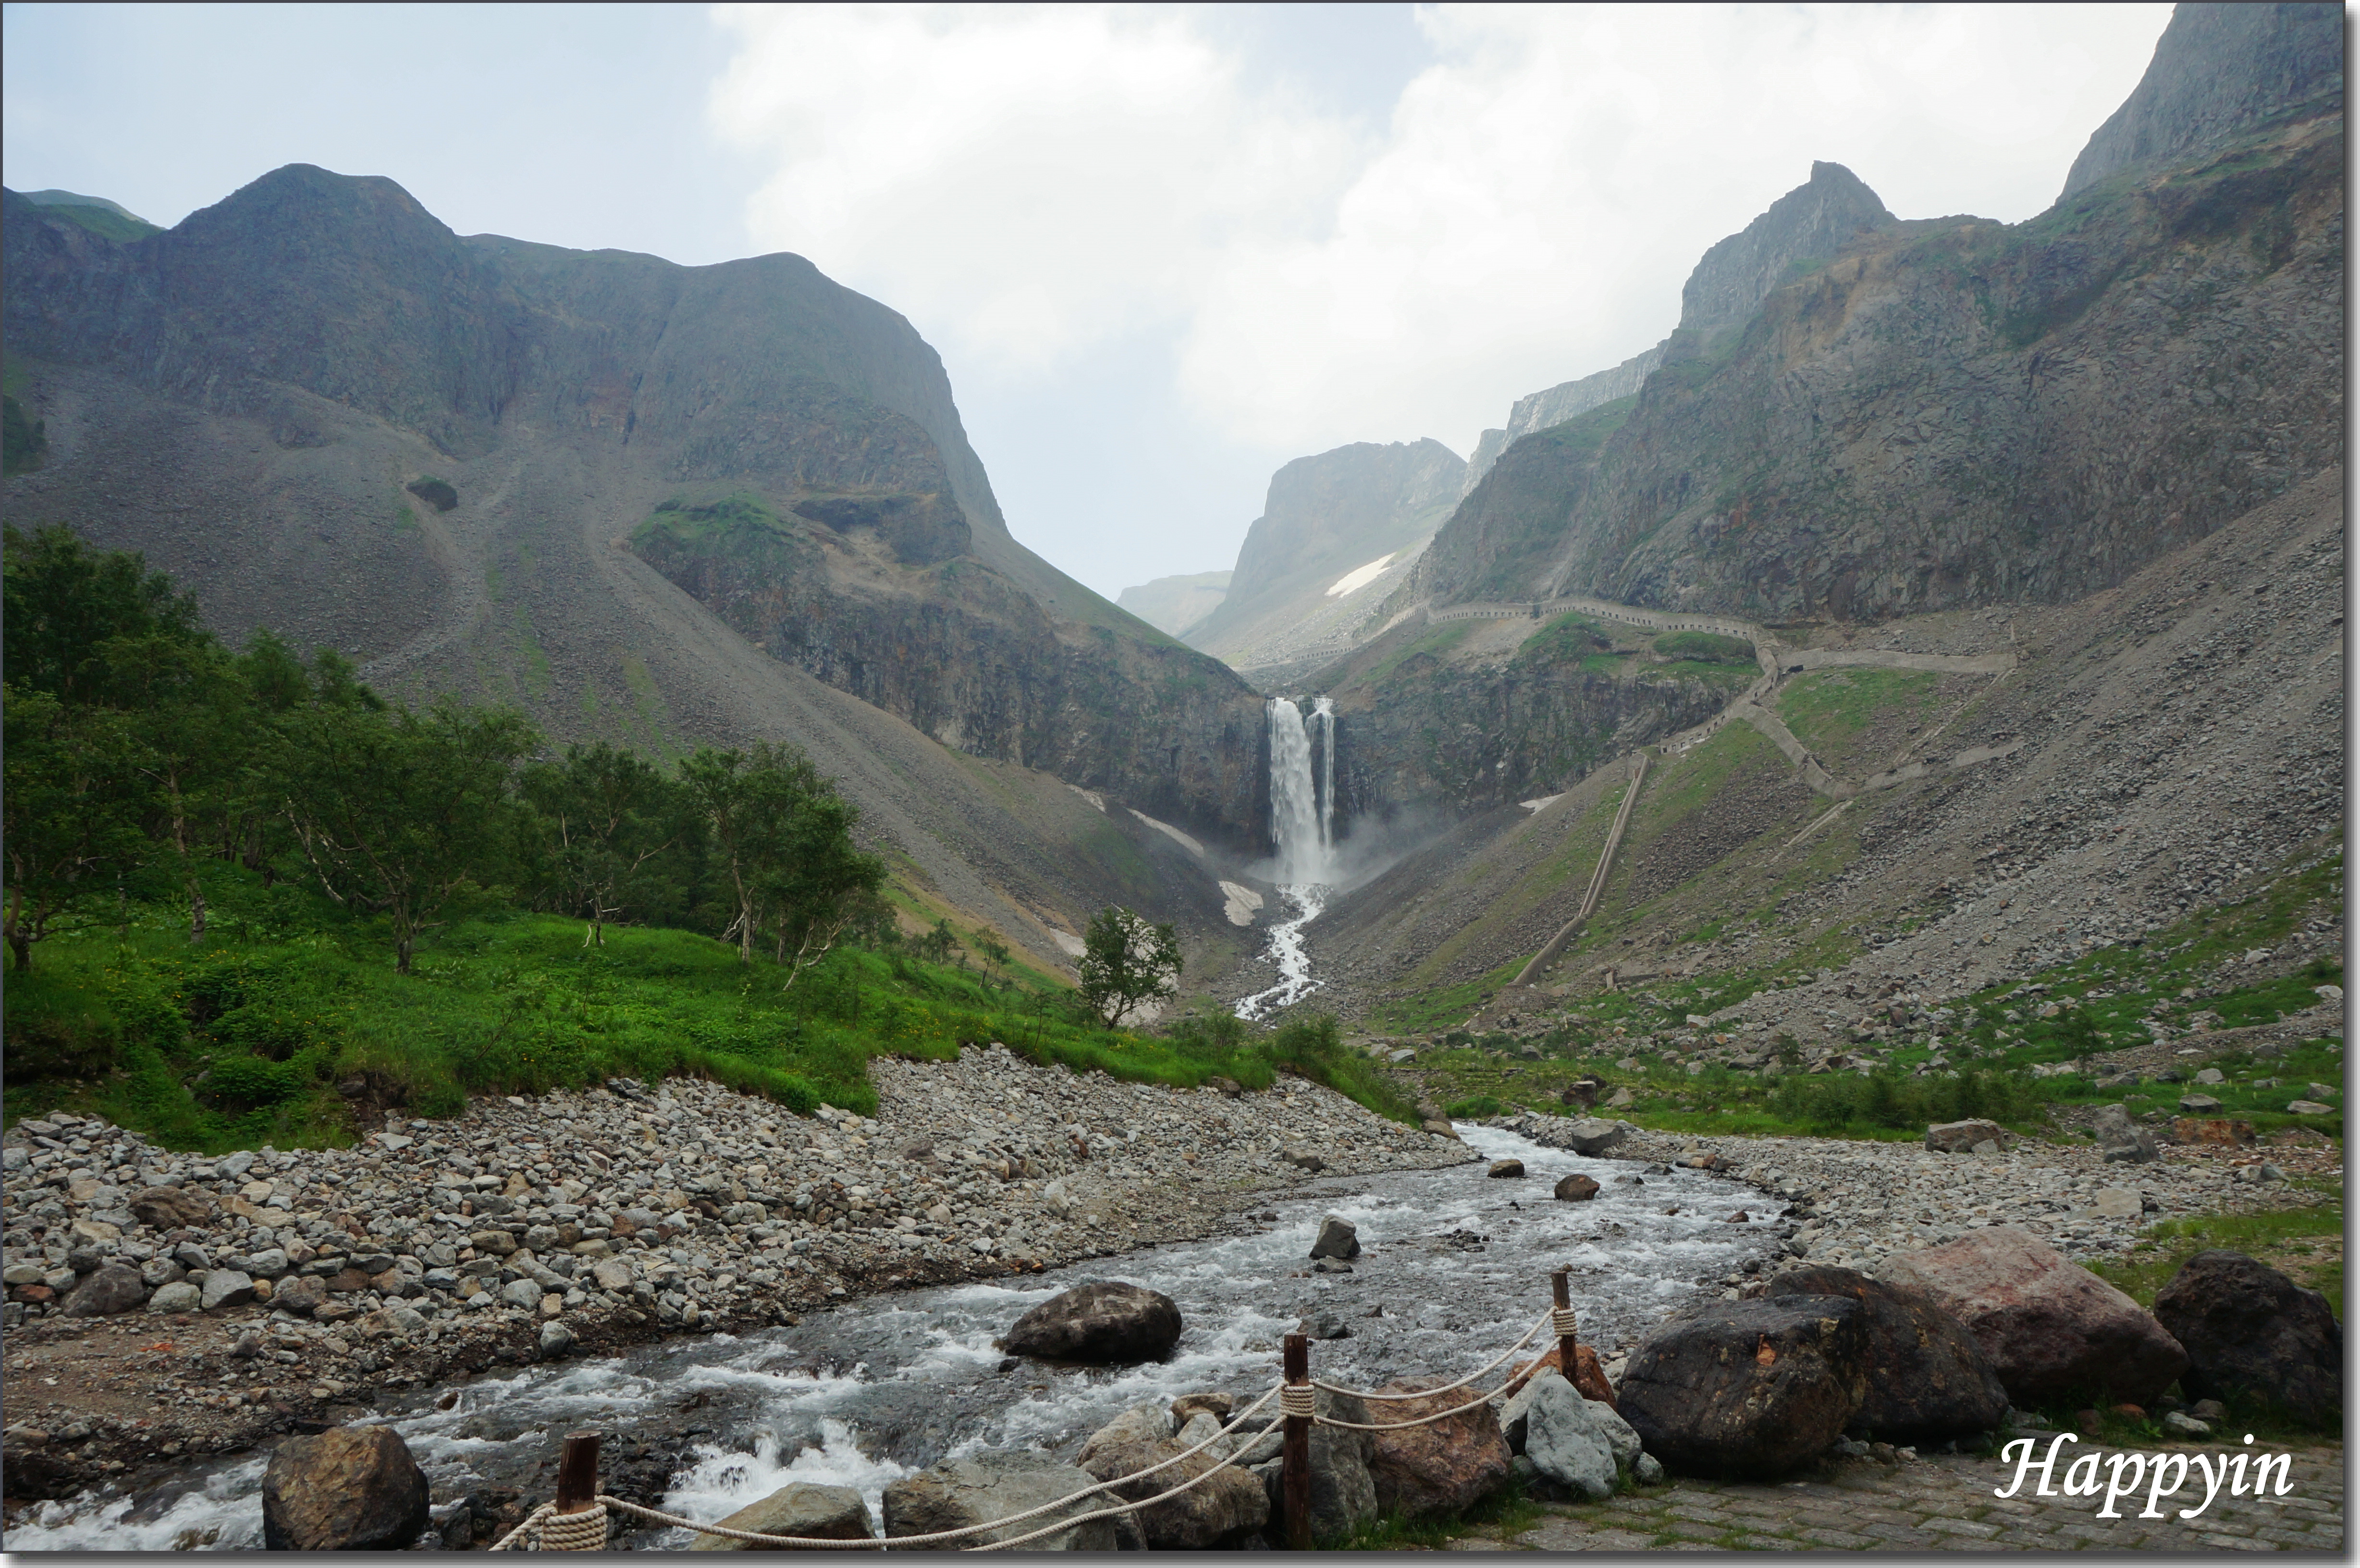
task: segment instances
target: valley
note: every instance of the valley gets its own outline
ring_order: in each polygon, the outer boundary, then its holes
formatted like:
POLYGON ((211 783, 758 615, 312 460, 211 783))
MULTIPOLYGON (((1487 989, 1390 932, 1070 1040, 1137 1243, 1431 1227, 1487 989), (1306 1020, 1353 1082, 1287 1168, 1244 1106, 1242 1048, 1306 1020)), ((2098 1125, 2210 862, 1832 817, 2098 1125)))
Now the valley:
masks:
MULTIPOLYGON (((1830 160, 1701 253, 1654 346, 1521 397, 1466 456, 1435 438, 1353 441, 1278 464, 1237 552, 1103 597, 1022 542, 969 437, 943 359, 906 317, 784 251, 708 266, 456 232, 394 180, 290 163, 163 228, 99 198, 2 192, 11 638, 5 1261, 10 1547, 247 1550, 264 1538, 264 1443, 381 1425, 418 1450, 442 1545, 485 1548, 550 1491, 548 1431, 607 1423, 615 1488, 709 1524, 797 1481, 855 1494, 860 1518, 978 1451, 1033 1449, 1076 1465, 1126 1421, 1175 1448, 1258 1394, 1288 1336, 1364 1384, 1445 1372, 1508 1346, 1563 1263, 1582 1317, 1577 1411, 1626 1399, 1598 1492, 1549 1469, 1531 1367, 1428 1456, 1499 1474, 1445 1508, 1382 1464, 1321 1427, 1322 1545, 1560 1544, 1757 1459, 1734 1435, 1701 1460, 1645 1416, 1652 1355, 1708 1320, 1750 1348, 1790 1268, 1863 1303, 1939 1250, 2005 1247, 2163 1340, 2168 1283, 2236 1247, 2341 1315, 2348 599, 2343 19, 2328 6, 2184 6, 2043 212, 1907 218, 1830 160), (1014 1318, 1100 1270, 1146 1281, 1191 1314, 1153 1356, 1109 1370, 1002 1351, 1014 1318), (311 799, 384 783, 361 741, 482 773, 362 844, 311 799)), ((2329 1427, 2242 1391, 2199 1421, 2201 1369, 2127 1386, 2128 1350, 1927 1427, 1929 1461, 2075 1421, 2125 1447, 2206 1438, 2227 1419, 2308 1445, 2329 1427)), ((1221 1437, 1236 1509, 1185 1545, 1270 1546, 1284 1497, 1273 1435, 1221 1437)), ((1860 1393, 1779 1476, 1916 1462, 1860 1393)), ((2011 1340, 1945 1295, 1904 1305, 1999 1366, 2011 1340)), ((673 1550, 692 1536, 628 1527, 617 1545, 673 1550)))

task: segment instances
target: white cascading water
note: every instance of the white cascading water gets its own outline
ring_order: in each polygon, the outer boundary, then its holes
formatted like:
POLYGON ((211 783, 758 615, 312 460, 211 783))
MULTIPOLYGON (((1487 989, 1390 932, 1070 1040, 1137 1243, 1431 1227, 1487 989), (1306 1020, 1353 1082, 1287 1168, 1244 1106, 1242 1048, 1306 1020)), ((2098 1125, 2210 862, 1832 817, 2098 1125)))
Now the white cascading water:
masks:
POLYGON ((1237 1015, 1251 1020, 1293 1004, 1317 988, 1302 938, 1303 929, 1324 910, 1332 868, 1334 715, 1331 700, 1322 696, 1314 702, 1312 718, 1320 733, 1320 784, 1315 786, 1311 735, 1298 704, 1282 697, 1269 702, 1270 789, 1279 893, 1295 912, 1273 927, 1270 957, 1280 971, 1280 984, 1239 1002, 1237 1015))

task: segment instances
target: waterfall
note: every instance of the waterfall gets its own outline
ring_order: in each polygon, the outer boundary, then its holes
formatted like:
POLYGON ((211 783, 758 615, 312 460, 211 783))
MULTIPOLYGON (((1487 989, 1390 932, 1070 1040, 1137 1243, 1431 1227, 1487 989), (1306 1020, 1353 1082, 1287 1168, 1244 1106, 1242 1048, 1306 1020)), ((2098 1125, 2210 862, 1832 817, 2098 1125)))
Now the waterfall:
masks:
POLYGON ((1334 847, 1333 820, 1334 805, 1335 716, 1332 700, 1325 695, 1315 700, 1313 717, 1318 723, 1321 779, 1318 799, 1318 822, 1319 841, 1331 862, 1334 847))
MULTIPOLYGON (((1277 854, 1276 880, 1285 887, 1323 881, 1327 867, 1327 836, 1324 806, 1314 782, 1311 739, 1299 706, 1290 699, 1277 698, 1269 702, 1270 785, 1273 836, 1277 854)), ((1315 711, 1315 717, 1325 712, 1325 699, 1315 711)))
POLYGON ((1317 989, 1302 931, 1324 910, 1333 870, 1334 713, 1330 698, 1315 699, 1311 718, 1318 732, 1318 774, 1315 784, 1312 733, 1297 702, 1285 698, 1272 699, 1268 707, 1272 830, 1276 851, 1274 877, 1292 915, 1273 925, 1268 958, 1280 972, 1280 984, 1238 1003, 1238 1016, 1252 1019, 1297 1001, 1317 989))

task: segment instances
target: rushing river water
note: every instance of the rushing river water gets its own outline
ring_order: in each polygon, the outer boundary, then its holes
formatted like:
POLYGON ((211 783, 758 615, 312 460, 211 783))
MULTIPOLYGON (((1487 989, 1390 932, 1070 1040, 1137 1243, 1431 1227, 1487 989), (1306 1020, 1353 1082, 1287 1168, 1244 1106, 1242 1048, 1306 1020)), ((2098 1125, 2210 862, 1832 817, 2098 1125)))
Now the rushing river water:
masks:
MULTIPOLYGON (((1526 1180, 1488 1180, 1483 1160, 1440 1171, 1329 1179, 1259 1209, 1229 1234, 1133 1252, 1024 1279, 876 1296, 809 1315, 799 1327, 683 1338, 608 1359, 571 1361, 409 1393, 382 1410, 426 1469, 438 1506, 485 1486, 514 1486, 545 1496, 559 1439, 569 1430, 598 1430, 611 1456, 645 1447, 677 1461, 663 1507, 710 1522, 794 1479, 858 1486, 875 1508, 889 1481, 972 1449, 1022 1446, 1067 1452, 1125 1407, 1207 1389, 1253 1395, 1277 1380, 1280 1337, 1315 1312, 1341 1318, 1351 1337, 1314 1342, 1313 1375, 1360 1388, 1419 1373, 1457 1377, 1503 1351, 1549 1306, 1548 1271, 1568 1264, 1586 1343, 1626 1346, 1698 1288, 1773 1246, 1775 1205, 1747 1187, 1685 1169, 1641 1177, 1640 1166, 1547 1149, 1509 1132, 1462 1126, 1472 1152, 1524 1160, 1526 1180), (1180 1303, 1187 1331, 1168 1361, 1121 1369, 1056 1368, 1005 1357, 992 1344, 1022 1312, 1072 1285, 1106 1277, 1149 1284, 1180 1303), (1308 1245, 1328 1212, 1354 1221, 1364 1249, 1350 1275, 1306 1275, 1308 1245), (1606 1184, 1591 1203, 1551 1199, 1555 1181, 1578 1170, 1606 1184)), ((260 1546, 262 1455, 191 1468, 183 1482, 137 1497, 90 1497, 40 1506, 6 1532, 7 1550, 251 1550, 260 1546)), ((635 1550, 686 1546, 686 1531, 644 1530, 624 1539, 635 1550)))

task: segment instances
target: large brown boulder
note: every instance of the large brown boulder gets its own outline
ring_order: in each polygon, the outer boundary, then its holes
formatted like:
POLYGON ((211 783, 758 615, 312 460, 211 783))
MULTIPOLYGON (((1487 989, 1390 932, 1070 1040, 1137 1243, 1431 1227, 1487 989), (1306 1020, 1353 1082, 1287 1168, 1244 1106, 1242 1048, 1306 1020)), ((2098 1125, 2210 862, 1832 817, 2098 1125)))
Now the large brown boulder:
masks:
MULTIPOLYGON (((1570 1382, 1585 1399, 1614 1408, 1617 1402, 1613 1387, 1606 1377, 1593 1346, 1584 1344, 1576 1345, 1576 1368, 1570 1382)), ((1563 1371, 1560 1347, 1553 1345, 1545 1355, 1521 1367, 1505 1388, 1511 1397, 1520 1391, 1530 1378, 1546 1370, 1563 1371)))
POLYGON ((137 1221, 159 1232, 199 1225, 212 1219, 216 1208, 210 1198, 199 1190, 155 1186, 143 1189, 132 1196, 126 1206, 137 1221))
MULTIPOLYGON (((1476 1403, 1472 1409, 1426 1424, 1376 1432, 1370 1470, 1381 1508, 1408 1517, 1458 1514, 1499 1488, 1506 1480, 1513 1456, 1495 1411, 1488 1403, 1476 1403)), ((1404 1422, 1459 1407, 1477 1398, 1477 1390, 1459 1388, 1418 1399, 1371 1401, 1377 1422, 1404 1422)), ((1375 1391, 1386 1394, 1414 1393, 1444 1381, 1438 1377, 1393 1382, 1375 1391)))
POLYGON ((1553 1195, 1557 1199, 1567 1201, 1586 1201, 1594 1198, 1601 1189, 1599 1183, 1588 1175, 1577 1172, 1562 1177, 1553 1189, 1553 1195))
MULTIPOLYGON (((1091 1486, 1097 1478, 1036 1453, 989 1450, 943 1464, 926 1471, 894 1481, 885 1488, 882 1499, 885 1537, 926 1535, 1004 1519, 1070 1497, 1091 1486)), ((1010 1540, 1109 1506, 1102 1496, 1092 1496, 1033 1518, 928 1550, 960 1550, 971 1545, 1010 1540)), ((1118 1542, 1112 1519, 1098 1519, 1029 1542, 1022 1551, 1113 1552, 1118 1542)))
POLYGON ((1991 1141, 2004 1147, 2008 1135, 2004 1128, 1989 1121, 1972 1119, 1929 1126, 1925 1136, 1925 1147, 1930 1150, 1950 1153, 1969 1153, 1979 1142, 1991 1141))
POLYGON ((1009 1353, 1047 1359, 1095 1363, 1132 1363, 1156 1359, 1168 1353, 1182 1334, 1184 1323, 1173 1299, 1141 1285, 1100 1280, 1064 1291, 1017 1319, 1002 1344, 1009 1353))
POLYGON ((2027 1407, 2068 1397, 2148 1405, 2188 1365, 2180 1344, 2135 1301, 2016 1225, 1994 1225, 1947 1244, 1890 1258, 1881 1272, 1887 1281, 1924 1290, 1966 1326, 1984 1351, 2012 1400, 2027 1407))
MULTIPOLYGON (((1200 1551, 1235 1543, 1262 1530, 1270 1517, 1265 1487, 1250 1471, 1233 1465, 1191 1490, 1142 1510, 1134 1516, 1149 1550, 1200 1551)), ((1125 1412, 1092 1435, 1076 1460, 1077 1466, 1102 1482, 1134 1475, 1175 1457, 1221 1424, 1207 1415, 1195 1437, 1185 1442, 1177 1436, 1169 1409, 1150 1403, 1125 1412)), ((1115 1486, 1109 1497, 1137 1502, 1206 1475, 1219 1463, 1218 1445, 1148 1476, 1115 1486)))
POLYGON ((1822 1454, 1852 1419, 1864 1394, 1865 1336, 1859 1302, 1846 1296, 1795 1296, 1710 1303, 1667 1321, 1631 1356, 1618 1387, 1620 1413, 1638 1433, 1645 1451, 1667 1466, 1697 1475, 1775 1475, 1822 1454))
POLYGON ((2190 1362, 2180 1381, 2194 1398, 2248 1399, 2276 1405, 2306 1424, 2339 1423, 2343 1407, 2343 1339, 2326 1296, 2296 1284, 2286 1275, 2242 1253, 2218 1249, 2202 1252, 2190 1258, 2156 1296, 2155 1317, 2183 1346, 2190 1362))
POLYGON ((2008 1407, 2007 1394, 1990 1361, 1972 1334, 1930 1295, 1915 1288, 1877 1280, 1845 1268, 1805 1266, 1780 1274, 1768 1285, 1768 1296, 1841 1296, 1860 1302, 1865 1344, 1865 1393, 1852 1423, 1867 1428, 1880 1440, 1936 1440, 1997 1429, 2008 1407))
MULTIPOLYGON (((723 1527, 759 1533, 808 1539, 854 1541, 872 1539, 876 1534, 860 1492, 849 1487, 795 1482, 719 1520, 723 1527)), ((699 1534, 689 1549, 714 1552, 767 1550, 758 1544, 724 1537, 699 1534)))
POLYGON ((406 1551, 429 1525, 430 1498, 427 1479, 401 1438, 388 1426, 368 1425, 335 1428, 316 1436, 290 1438, 280 1443, 268 1463, 263 1486, 265 1543, 268 1551, 406 1551))

